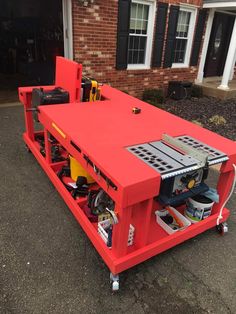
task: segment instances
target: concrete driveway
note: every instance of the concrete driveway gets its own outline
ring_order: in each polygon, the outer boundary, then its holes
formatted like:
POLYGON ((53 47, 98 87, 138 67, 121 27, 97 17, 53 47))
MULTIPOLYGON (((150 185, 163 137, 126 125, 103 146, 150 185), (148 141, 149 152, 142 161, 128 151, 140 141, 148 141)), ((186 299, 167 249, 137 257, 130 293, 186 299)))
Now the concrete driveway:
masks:
POLYGON ((236 313, 236 196, 235 192, 228 206, 232 211, 229 221, 229 233, 222 237, 213 229, 121 274, 120 278, 121 290, 115 294, 111 292, 109 281, 109 271, 93 247, 59 195, 32 155, 26 151, 21 137, 24 128, 22 107, 0 108, 0 167, 1 171, 0 198, 0 313, 12 313, 16 314, 27 313, 136 313, 236 313))

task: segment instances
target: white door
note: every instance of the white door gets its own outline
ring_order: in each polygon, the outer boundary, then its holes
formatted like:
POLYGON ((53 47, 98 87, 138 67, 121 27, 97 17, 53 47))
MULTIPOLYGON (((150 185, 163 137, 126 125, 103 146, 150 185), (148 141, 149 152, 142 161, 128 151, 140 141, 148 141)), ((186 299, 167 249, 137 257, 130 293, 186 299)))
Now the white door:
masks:
POLYGON ((64 41, 64 56, 69 59, 73 60, 73 39, 72 20, 72 0, 62 0, 63 16, 63 21, 64 41))

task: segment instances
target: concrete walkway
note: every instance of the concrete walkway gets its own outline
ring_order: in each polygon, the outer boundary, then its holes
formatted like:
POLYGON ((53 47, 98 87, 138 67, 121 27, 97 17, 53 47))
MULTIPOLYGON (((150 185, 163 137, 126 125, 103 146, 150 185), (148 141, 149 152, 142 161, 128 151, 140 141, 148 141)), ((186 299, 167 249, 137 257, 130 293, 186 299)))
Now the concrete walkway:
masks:
MULTIPOLYGON (((0 108, 0 166, 1 172, 0 201, 0 313, 8 314, 85 313, 185 313, 236 313, 236 201, 236 193, 227 206, 233 210, 229 220, 229 233, 223 237, 219 235, 212 229, 140 265, 121 274, 121 291, 112 295, 109 284, 109 271, 75 220, 65 204, 32 155, 26 151, 22 140, 23 124, 23 109, 19 107, 0 108)), ((212 173, 212 182, 217 174, 212 173)))
POLYGON ((21 106, 21 103, 19 102, 11 102, 9 103, 0 103, 0 110, 1 108, 5 108, 12 107, 21 106))
MULTIPOLYGON (((4 89, 2 90, 1 88, 0 93, 0 105, 4 103, 10 103, 17 102, 18 100, 18 95, 17 88, 9 90, 3 88, 5 87, 3 86, 0 87, 4 89)), ((0 77, 0 81, 2 84, 1 79, 1 75, 0 77)))
POLYGON ((217 88, 219 87, 221 83, 222 77, 212 77, 208 78, 205 78, 202 83, 195 84, 202 87, 203 95, 213 97, 220 99, 229 99, 236 98, 236 79, 229 81, 229 89, 221 89, 217 88))

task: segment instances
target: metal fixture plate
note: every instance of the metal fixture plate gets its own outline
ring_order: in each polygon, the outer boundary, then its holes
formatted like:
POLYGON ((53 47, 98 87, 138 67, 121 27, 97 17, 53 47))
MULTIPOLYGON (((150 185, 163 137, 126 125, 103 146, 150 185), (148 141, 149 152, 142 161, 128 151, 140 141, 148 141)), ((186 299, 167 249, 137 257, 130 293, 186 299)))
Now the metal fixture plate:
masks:
MULTIPOLYGON (((158 172, 160 173, 163 179, 174 176, 194 170, 199 169, 198 162, 197 160, 188 165, 184 164, 181 160, 177 161, 163 152, 157 149, 149 143, 145 144, 137 145, 126 148, 129 150, 129 151, 143 161, 158 172)), ((177 155, 177 151, 173 150, 173 154, 177 155)), ((184 156, 180 154, 182 158, 184 156)))
MULTIPOLYGON (((178 148, 171 147, 162 141, 157 141, 153 142, 147 143, 127 147, 127 150, 151 167, 161 174, 162 179, 165 179, 171 177, 189 172, 203 167, 201 162, 196 158, 188 154, 181 153, 178 148)), ((208 154, 209 165, 213 164, 220 163, 227 160, 228 158, 225 154, 187 135, 178 137, 176 138, 181 141, 191 149, 192 148, 199 150, 201 153, 208 154)))
POLYGON ((199 151, 204 152, 208 154, 208 161, 209 165, 220 163, 229 159, 227 155, 224 153, 192 137, 187 135, 183 135, 176 138, 191 147, 199 151))
POLYGON ((181 166, 179 162, 176 161, 167 155, 162 152, 158 150, 149 143, 145 144, 144 144, 133 146, 128 148, 128 150, 139 158, 159 172, 163 173, 171 171, 178 169, 181 166))
POLYGON ((162 152, 171 158, 175 160, 179 163, 187 167, 190 166, 196 165, 198 162, 198 160, 193 157, 192 156, 181 153, 179 151, 175 150, 169 146, 162 142, 158 141, 156 142, 150 142, 150 146, 151 145, 158 150, 162 152))
POLYGON ((202 151, 200 151, 185 143, 177 138, 170 136, 166 134, 163 134, 162 139, 168 145, 170 145, 177 149, 179 149, 185 154, 189 157, 190 156, 198 160, 199 166, 200 167, 204 167, 206 164, 208 159, 208 155, 206 152, 202 151))

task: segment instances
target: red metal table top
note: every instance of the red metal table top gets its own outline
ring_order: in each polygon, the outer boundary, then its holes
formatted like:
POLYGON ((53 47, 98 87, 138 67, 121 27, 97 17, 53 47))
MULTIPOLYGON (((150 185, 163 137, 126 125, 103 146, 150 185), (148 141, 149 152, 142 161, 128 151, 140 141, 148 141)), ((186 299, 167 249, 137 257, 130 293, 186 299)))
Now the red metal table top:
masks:
POLYGON ((232 158, 232 162, 236 162, 236 143, 171 114, 156 108, 137 99, 123 93, 108 86, 103 86, 102 91, 102 95, 106 100, 89 103, 79 103, 59 105, 45 106, 40 107, 40 113, 44 121, 54 122, 64 133, 86 152, 101 169, 105 169, 110 176, 119 182, 123 187, 148 180, 160 181, 160 175, 153 169, 126 150, 125 147, 152 141, 156 141, 161 139, 163 132, 172 136, 189 135, 223 152, 232 158), (140 114, 132 114, 132 107, 138 107, 142 110, 140 114))

